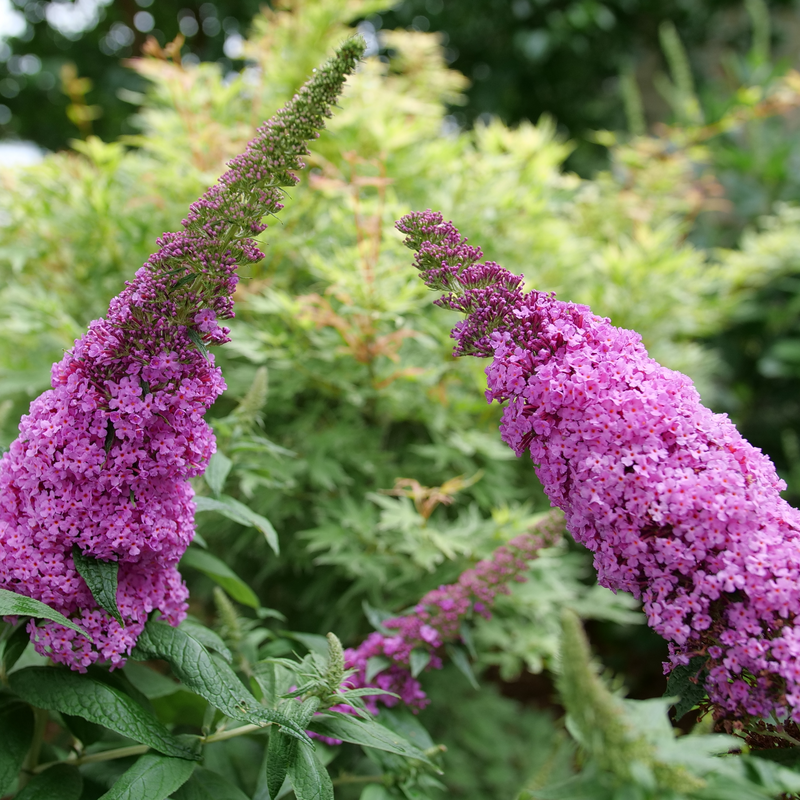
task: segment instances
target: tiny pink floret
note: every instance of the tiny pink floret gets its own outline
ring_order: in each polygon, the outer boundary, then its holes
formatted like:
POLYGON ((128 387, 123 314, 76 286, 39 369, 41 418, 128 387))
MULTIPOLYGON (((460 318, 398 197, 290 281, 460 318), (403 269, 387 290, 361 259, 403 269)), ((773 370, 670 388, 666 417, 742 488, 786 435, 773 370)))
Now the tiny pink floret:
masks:
POLYGON ((467 315, 453 331, 456 355, 489 356, 487 401, 504 402, 501 436, 519 456, 528 450, 551 503, 565 511, 568 531, 592 551, 600 583, 616 591, 622 589, 643 600, 650 626, 670 642, 670 668, 700 655, 706 671, 702 678, 711 700, 722 715, 767 717, 771 712, 800 719, 800 513, 779 496, 785 486, 770 460, 742 437, 727 416, 705 409, 690 379, 650 359, 637 333, 618 328, 581 305, 557 301, 553 295, 521 291, 522 279, 489 262, 480 264, 480 249, 469 246, 439 214, 427 212, 408 215, 397 224, 417 254, 416 263, 427 285, 448 292, 438 303, 467 315))
POLYGON ((253 237, 266 229, 263 218, 282 209, 281 186, 295 185, 308 139, 316 138, 349 75, 363 52, 363 40, 350 40, 266 123, 215 185, 191 205, 181 231, 163 234, 159 247, 110 306, 106 317, 91 323, 88 331, 52 370, 52 388, 35 400, 21 422, 18 436, 0 462, 0 588, 41 600, 82 626, 93 640, 53 622, 30 622, 28 629, 38 651, 81 672, 96 660, 122 666, 153 610, 175 626, 186 616, 187 589, 175 567, 195 534, 193 492, 187 480, 203 473, 216 444, 203 416, 226 386, 206 347, 227 343, 229 330, 218 322, 232 317, 238 266, 264 258, 253 237), (124 627, 98 605, 74 565, 72 554, 76 545, 85 556, 119 563, 117 601, 124 627))
POLYGON ((542 548, 552 546, 563 531, 563 515, 555 511, 548 514, 527 532, 520 535, 496 550, 490 558, 480 561, 461 575, 455 583, 441 586, 428 592, 408 614, 386 620, 382 626, 388 633, 377 631, 371 634, 357 647, 345 650, 345 666, 357 671, 346 680, 347 688, 375 687, 395 693, 399 698, 384 694, 364 697, 365 704, 372 713, 378 713, 378 703, 391 707, 402 701, 414 710, 424 708, 429 701, 420 683, 410 672, 413 651, 429 654, 425 669, 440 669, 443 665, 443 649, 446 643, 463 641, 463 625, 474 615, 490 618, 489 610, 500 594, 509 594, 509 583, 525 580, 524 572, 542 548), (371 658, 389 659, 389 665, 367 680, 371 658))

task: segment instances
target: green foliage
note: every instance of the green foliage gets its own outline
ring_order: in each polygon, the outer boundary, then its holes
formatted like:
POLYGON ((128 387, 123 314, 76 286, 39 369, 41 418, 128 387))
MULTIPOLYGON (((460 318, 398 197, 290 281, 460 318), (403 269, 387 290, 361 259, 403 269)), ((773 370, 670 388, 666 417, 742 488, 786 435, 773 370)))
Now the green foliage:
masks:
POLYGON ((176 676, 187 686, 229 717, 258 725, 275 722, 285 727, 287 734, 307 743, 308 739, 301 728, 279 713, 262 708, 256 699, 249 693, 231 668, 224 660, 215 659, 198 640, 183 631, 158 622, 149 622, 138 640, 132 656, 141 660, 160 658, 169 662, 176 676))
POLYGON ((191 567, 201 572, 209 577, 231 595, 231 597, 241 603, 254 608, 259 608, 259 601, 252 589, 240 578, 222 561, 206 551, 196 547, 190 547, 181 559, 181 567, 191 567))
POLYGON ((800 376, 800 330, 797 324, 800 266, 797 254, 800 246, 800 216, 796 207, 780 205, 775 216, 760 219, 759 229, 750 229, 743 237, 740 249, 725 252, 724 257, 744 273, 766 272, 772 277, 736 309, 726 330, 714 339, 722 352, 729 372, 726 383, 725 404, 735 416, 744 435, 770 453, 784 479, 789 483, 790 499, 794 503, 800 495, 800 460, 798 414, 798 380, 800 376))
POLYGON ((109 791, 102 795, 101 800, 136 800, 143 797, 154 800, 164 800, 187 781, 194 769, 194 764, 189 761, 152 754, 146 754, 137 760, 115 783, 109 791))
POLYGON ((57 764, 34 776, 16 796, 16 800, 79 800, 82 792, 83 782, 79 772, 73 767, 62 764, 57 764))
POLYGON ((29 707, 21 703, 12 703, 4 704, 0 711, 0 791, 4 795, 10 792, 16 783, 19 772, 24 762, 33 737, 34 729, 33 713, 29 707))
POLYGON ((20 698, 36 707, 80 717, 94 723, 103 725, 121 735, 152 748, 166 755, 182 758, 193 758, 193 753, 186 745, 174 736, 151 714, 144 709, 126 693, 95 678, 83 677, 67 669, 55 669, 40 667, 29 667, 13 672, 9 677, 9 686, 20 698))
MULTIPOLYGON (((564 170, 571 150, 549 118, 511 128, 495 119, 463 133, 446 126, 447 106, 461 101, 468 82, 448 67, 437 37, 409 31, 386 32, 388 59, 369 58, 349 81, 341 108, 307 158, 309 171, 287 200, 281 226, 266 233, 267 257, 241 275, 232 343, 216 353, 229 388, 210 414, 219 446, 204 478, 196 480, 199 538, 183 559, 195 617, 175 629, 152 619, 123 672, 78 675, 40 666, 9 626, 3 636, 3 678, 60 731, 30 763, 37 776, 51 762, 64 761, 81 772, 87 797, 155 796, 192 800, 215 796, 355 798, 513 797, 526 784, 522 797, 767 797, 797 788, 796 774, 765 760, 719 757, 733 742, 717 735, 676 738, 667 722, 667 701, 624 702, 597 676, 575 620, 558 623, 562 607, 586 619, 640 623, 636 602, 592 584, 587 554, 572 545, 546 550, 488 619, 469 620, 443 680, 432 682, 425 653, 412 654, 412 669, 435 701, 423 717, 433 737, 409 714, 387 709, 375 719, 364 710, 363 693, 342 690, 343 648, 457 575, 532 525, 547 505, 526 460, 517 460, 496 436, 500 410, 483 402, 481 365, 452 360, 447 342, 452 315, 434 309, 410 266, 392 222, 410 209, 436 205, 471 229, 490 257, 526 274, 529 286, 573 300, 640 332, 655 358, 692 374, 710 397, 718 360, 701 341, 748 317, 764 324, 766 297, 795 270, 797 215, 788 208, 743 239, 741 250, 709 252, 698 245, 714 226, 697 220, 714 188, 697 170, 722 163, 724 138, 757 121, 766 103, 794 102, 789 81, 712 113, 697 99, 675 30, 664 28, 677 109, 685 123, 658 137, 598 134, 611 153, 611 168, 588 181, 564 170), (562 639, 559 683, 568 726, 500 697, 490 681, 555 667, 562 639), (310 745, 306 730, 345 742, 340 746, 310 745), (345 701, 356 711, 345 716, 332 709, 345 701)), ((372 0, 297 1, 258 15, 244 48, 254 67, 224 80, 214 65, 189 67, 162 50, 133 66, 148 82, 137 117, 138 135, 112 144, 91 138, 27 171, 0 173, 0 401, 5 401, 4 443, 32 395, 46 387, 50 366, 152 250, 158 233, 175 228, 187 205, 252 135, 252 126, 291 96, 309 71, 346 32, 346 23, 380 9, 372 0)), ((760 363, 793 370, 791 301, 760 363)), ((52 619, 46 606, 0 592, 0 613, 52 619)), ((9 775, 19 768, 19 748, 10 750, 9 775)))
POLYGON ((566 610, 562 616, 562 651, 557 679, 561 698, 567 710, 566 726, 580 746, 584 759, 580 773, 564 781, 545 784, 536 781, 521 792, 519 800, 615 799, 622 796, 644 800, 745 797, 767 799, 781 793, 794 793, 800 790, 800 775, 775 763, 749 756, 732 756, 727 754, 745 748, 739 738, 719 734, 709 735, 698 732, 678 737, 668 721, 666 712, 671 700, 624 701, 599 674, 577 616, 566 610))
POLYGON ((76 569, 87 585, 98 605, 110 613, 124 628, 124 623, 119 612, 116 599, 118 583, 118 562, 101 561, 90 556, 85 556, 77 545, 73 547, 72 556, 76 569))
POLYGON ((35 619, 45 619, 55 621, 87 637, 89 635, 76 624, 67 619, 61 614, 43 603, 32 598, 22 596, 4 589, 0 589, 0 616, 22 615, 31 617, 35 619))

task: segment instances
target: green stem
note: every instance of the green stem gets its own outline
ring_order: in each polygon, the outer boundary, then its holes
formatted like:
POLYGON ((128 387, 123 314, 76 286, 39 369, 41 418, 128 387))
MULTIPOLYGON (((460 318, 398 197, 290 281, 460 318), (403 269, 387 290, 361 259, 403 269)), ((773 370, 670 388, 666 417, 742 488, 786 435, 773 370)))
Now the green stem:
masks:
POLYGON ((248 724, 230 730, 226 730, 204 737, 202 740, 204 744, 221 741, 262 730, 265 726, 253 724, 248 724))
MULTIPOLYGON (((146 745, 133 745, 80 756, 75 755, 69 757, 63 761, 50 762, 29 768, 30 773, 38 773, 58 763, 67 763, 74 766, 117 759, 146 753, 150 748, 146 745)), ((202 744, 206 744, 230 739, 262 730, 265 726, 248 724, 230 730, 226 730, 204 737, 199 737, 202 744)))
POLYGON ((62 761, 57 761, 45 763, 37 766, 32 772, 37 773, 41 772, 52 766, 61 763, 66 763, 74 766, 78 766, 83 764, 106 761, 136 755, 140 755, 146 753, 150 748, 146 745, 135 745, 125 747, 112 749, 80 756, 74 755, 70 756, 62 761))
POLYGON ((39 771, 38 766, 43 741, 49 716, 46 710, 35 707, 33 707, 34 715, 34 731, 31 745, 23 765, 19 778, 19 789, 23 788, 34 773, 39 771))

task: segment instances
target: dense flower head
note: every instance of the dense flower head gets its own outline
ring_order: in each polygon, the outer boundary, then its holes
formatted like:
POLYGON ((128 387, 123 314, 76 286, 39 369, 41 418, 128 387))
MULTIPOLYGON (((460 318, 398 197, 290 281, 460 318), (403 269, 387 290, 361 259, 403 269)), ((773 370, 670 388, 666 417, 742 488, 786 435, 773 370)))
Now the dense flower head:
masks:
POLYGON ((397 224, 417 254, 417 265, 429 286, 449 292, 436 302, 467 314, 466 321, 453 330, 457 352, 489 356, 487 400, 505 403, 501 435, 519 456, 528 449, 551 503, 565 511, 568 531, 592 551, 600 584, 642 597, 649 624, 670 642, 671 667, 698 656, 704 661, 703 681, 719 716, 800 715, 800 514, 779 496, 784 487, 769 459, 743 439, 729 419, 704 407, 690 379, 650 359, 637 333, 616 327, 584 306, 557 301, 553 295, 522 291, 520 279, 492 264, 478 265, 474 247, 467 251, 455 228, 431 211, 411 214, 397 224))
POLYGON ((307 139, 314 137, 364 48, 356 38, 348 42, 256 136, 215 186, 192 205, 182 231, 162 235, 158 249, 110 304, 106 317, 96 321, 52 369, 52 388, 35 400, 21 422, 18 436, 0 462, 0 587, 43 601, 85 627, 93 641, 54 622, 28 624, 38 651, 81 671, 99 658, 119 666, 133 647, 151 611, 158 610, 169 623, 178 624, 185 615, 187 592, 176 567, 194 534, 194 502, 188 479, 202 473, 215 449, 213 433, 202 417, 226 386, 206 347, 227 342, 229 330, 218 322, 232 317, 238 266, 264 257, 251 237, 264 230, 263 216, 281 210, 281 186, 294 184, 307 139), (124 626, 98 605, 73 563, 72 551, 76 545, 85 556, 119 563, 117 602, 124 626))
POLYGON ((415 709, 424 708, 428 700, 419 682, 412 673, 415 652, 425 657, 425 669, 437 669, 442 667, 441 651, 446 643, 462 640, 463 623, 475 614, 488 618, 490 609, 499 594, 508 594, 510 582, 525 580, 524 572, 541 549, 554 544, 563 528, 563 515, 552 511, 527 531, 495 550, 490 558, 481 561, 461 575, 456 583, 441 586, 427 593, 408 614, 389 619, 382 623, 382 630, 370 634, 359 647, 345 650, 345 666, 358 671, 345 681, 352 688, 372 686, 397 694, 399 698, 388 695, 366 696, 364 700, 371 711, 377 714, 377 702, 391 707, 401 701, 415 709), (373 675, 370 659, 387 659, 389 664, 373 675))

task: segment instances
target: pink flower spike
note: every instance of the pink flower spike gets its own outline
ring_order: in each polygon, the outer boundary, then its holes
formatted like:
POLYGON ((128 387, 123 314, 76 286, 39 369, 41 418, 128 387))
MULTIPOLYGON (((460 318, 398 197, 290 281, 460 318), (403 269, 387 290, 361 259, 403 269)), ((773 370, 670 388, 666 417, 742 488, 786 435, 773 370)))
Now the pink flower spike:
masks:
POLYGON ((785 486, 769 459, 743 439, 729 419, 704 407, 690 379, 650 359, 637 333, 615 327, 585 306, 557 301, 553 295, 522 291, 522 279, 490 262, 479 264, 480 250, 466 244, 455 228, 438 213, 414 212, 396 223, 416 255, 415 263, 428 287, 446 292, 436 303, 462 312, 466 318, 454 328, 455 354, 489 357, 487 400, 505 403, 500 431, 504 440, 519 455, 529 451, 551 504, 565 510, 568 531, 593 552, 599 583, 615 590, 626 590, 643 600, 650 625, 670 642, 671 666, 687 663, 693 655, 704 659, 706 688, 719 716, 786 716, 800 721, 800 554, 800 514, 779 496, 785 486))

